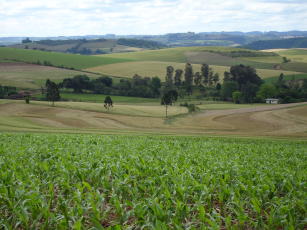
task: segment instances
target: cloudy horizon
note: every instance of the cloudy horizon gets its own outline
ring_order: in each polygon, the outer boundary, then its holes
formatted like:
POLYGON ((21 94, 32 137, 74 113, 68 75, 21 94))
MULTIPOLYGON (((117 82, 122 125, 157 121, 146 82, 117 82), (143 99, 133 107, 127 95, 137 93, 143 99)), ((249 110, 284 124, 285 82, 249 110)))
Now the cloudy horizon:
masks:
POLYGON ((0 37, 25 36, 34 37, 91 35, 110 34, 124 35, 141 34, 161 34, 194 31, 192 32, 228 31, 274 31, 307 30, 307 3, 299 0, 247 0, 243 3, 239 0, 145 0, 77 0, 73 1, 63 0, 46 1, 42 0, 0 0, 0 37))

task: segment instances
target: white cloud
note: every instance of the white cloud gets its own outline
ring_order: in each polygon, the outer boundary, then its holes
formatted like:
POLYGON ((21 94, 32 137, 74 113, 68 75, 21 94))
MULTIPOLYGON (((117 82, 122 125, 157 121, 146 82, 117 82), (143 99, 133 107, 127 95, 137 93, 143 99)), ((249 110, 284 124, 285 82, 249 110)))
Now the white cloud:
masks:
POLYGON ((205 31, 231 31, 235 30, 246 31, 259 30, 263 31, 274 30, 307 30, 307 5, 306 1, 290 0, 196 0, 84 0, 47 0, 0 0, 0 36, 48 36, 71 35, 100 34, 112 33, 121 34, 157 34, 192 31, 198 32, 205 31))

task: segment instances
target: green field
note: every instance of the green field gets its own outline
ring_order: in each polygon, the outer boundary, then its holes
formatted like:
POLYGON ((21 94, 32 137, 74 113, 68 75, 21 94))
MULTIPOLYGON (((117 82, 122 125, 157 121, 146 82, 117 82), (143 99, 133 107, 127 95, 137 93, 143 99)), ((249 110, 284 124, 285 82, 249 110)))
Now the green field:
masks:
POLYGON ((31 63, 39 61, 42 62, 47 61, 53 65, 58 66, 71 67, 77 69, 83 69, 96 66, 115 63, 124 62, 130 61, 130 60, 122 58, 103 57, 91 56, 72 54, 59 53, 53 52, 48 52, 35 50, 17 49, 13 48, 1 47, 0 50, 0 59, 8 59, 31 63))
MULTIPOLYGON (((61 98, 65 100, 73 101, 88 102, 100 102, 102 103, 107 95, 99 94, 89 94, 81 93, 83 94, 71 93, 61 93, 61 98)), ((128 103, 126 104, 135 103, 159 103, 160 101, 160 99, 154 98, 144 98, 136 97, 120 96, 116 96, 112 95, 111 97, 114 102, 117 103, 128 103)))
POLYGON ((98 55, 103 56, 123 58, 138 60, 149 61, 160 61, 158 60, 164 61, 185 62, 186 60, 184 57, 186 52, 207 52, 220 53, 231 56, 233 52, 250 52, 256 56, 261 55, 269 56, 270 54, 264 52, 245 49, 228 47, 213 47, 199 46, 197 47, 186 47, 172 48, 156 50, 143 51, 134 53, 126 53, 114 54, 98 55))
POLYGON ((38 42, 34 42, 25 44, 20 44, 12 45, 9 47, 14 48, 25 49, 26 45, 29 49, 40 49, 57 52, 67 52, 67 50, 78 46, 78 50, 82 50, 84 48, 88 49, 94 52, 98 49, 98 50, 106 52, 110 52, 112 48, 112 52, 127 52, 143 50, 142 48, 132 47, 120 45, 117 44, 116 40, 112 40, 108 39, 110 40, 89 40, 86 42, 81 42, 80 44, 80 40, 70 40, 66 42, 63 42, 59 44, 48 45, 46 44, 42 44, 38 42))
POLYGON ((1 134, 0 135, 0 169, 0 225, 5 229, 220 229, 303 229, 306 225, 306 169, 307 143, 302 141, 220 138, 140 136, 63 135, 56 134, 1 134))
MULTIPOLYGON (((285 75, 284 78, 286 80, 292 80, 307 79, 307 74, 299 74, 297 75, 285 75)), ((269 77, 271 78, 266 78, 265 81, 267 83, 275 83, 278 79, 278 77, 269 77)))
MULTIPOLYGON (((108 75, 113 77, 116 82, 120 77, 130 78, 137 74, 144 77, 151 77, 158 76, 163 82, 165 79, 166 71, 166 67, 170 65, 177 69, 184 69, 186 61, 193 63, 194 73, 200 71, 201 63, 206 63, 210 65, 214 72, 218 72, 222 81, 224 72, 229 71, 230 65, 241 64, 249 65, 255 67, 259 76, 263 79, 277 77, 282 73, 287 76, 299 75, 307 72, 307 63, 305 61, 307 51, 291 49, 287 50, 273 50, 281 56, 275 56, 270 52, 264 52, 228 47, 184 47, 121 53, 116 53, 105 55, 91 56, 70 54, 32 50, 8 48, 2 47, 0 50, 0 84, 5 85, 15 86, 22 89, 39 89, 45 82, 47 78, 57 82, 69 77, 79 74, 86 74, 93 78, 97 78, 100 75, 108 75), (33 65, 28 65, 21 63, 19 67, 16 60, 30 63, 40 61, 41 63, 47 61, 56 66, 71 67, 77 69, 81 69, 86 72, 79 72, 62 68, 55 68, 47 66, 33 65), (291 59, 290 63, 282 63, 282 55, 291 59), (10 64, 7 59, 13 60, 10 64), (294 57, 300 57, 296 60, 294 57)), ((84 101, 83 98, 78 101, 84 101)))
MULTIPOLYGON (((138 61, 134 62, 128 62, 112 64, 95 67, 86 69, 86 70, 103 74, 114 76, 125 77, 132 78, 136 74, 143 76, 150 76, 148 77, 158 76, 163 82, 165 79, 166 71, 166 67, 170 65, 174 67, 174 69, 180 69, 184 70, 185 66, 185 63, 170 62, 146 61, 138 61)), ((291 75, 300 74, 299 72, 291 71, 278 70, 268 69, 257 69, 257 72, 261 78, 266 78, 271 77, 278 76, 282 73, 287 75, 291 75)), ((221 79, 222 79, 225 71, 229 71, 230 67, 228 66, 210 65, 214 72, 219 73, 221 79)), ((194 72, 201 72, 201 64, 193 64, 194 72)))
POLYGON ((16 86, 14 87, 25 89, 39 89, 45 85, 46 79, 49 79, 53 81, 58 82, 62 81, 64 78, 68 78, 72 77, 76 75, 81 75, 85 74, 92 78, 97 78, 102 75, 80 72, 80 71, 58 68, 46 66, 35 65, 15 62, 15 63, 9 62, 11 63, 0 63, 0 84, 3 85, 16 86))

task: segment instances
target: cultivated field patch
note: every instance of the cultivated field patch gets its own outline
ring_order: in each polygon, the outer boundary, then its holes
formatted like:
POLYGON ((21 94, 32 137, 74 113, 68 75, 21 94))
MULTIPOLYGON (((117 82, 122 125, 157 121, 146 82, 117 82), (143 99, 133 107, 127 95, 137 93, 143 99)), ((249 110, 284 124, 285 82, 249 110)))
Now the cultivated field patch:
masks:
POLYGON ((21 62, 34 63, 38 62, 42 63, 46 61, 52 64, 52 65, 78 69, 83 69, 100 65, 129 61, 128 59, 107 57, 102 57, 82 55, 61 53, 54 52, 50 52, 35 50, 20 49, 14 48, 0 47, 0 59, 5 59, 21 61, 21 62))
POLYGON ((0 130, 5 131, 16 130, 23 131, 28 130, 33 126, 32 131, 47 132, 75 132, 104 133, 115 132, 124 133, 128 132, 185 135, 222 135, 255 136, 294 137, 307 138, 307 119, 299 115, 295 119, 295 113, 290 116, 292 109, 296 109, 299 104, 299 110, 303 113, 307 113, 307 107, 305 103, 274 105, 242 105, 216 104, 200 105, 201 112, 187 114, 186 107, 169 107, 169 115, 180 115, 164 119, 165 107, 157 104, 155 105, 151 104, 147 105, 115 104, 114 108, 108 112, 104 109, 102 103, 66 102, 56 102, 56 107, 52 107, 50 103, 46 102, 32 102, 28 105, 22 101, 0 100, 6 102, 0 105, 0 130))
MULTIPOLYGON (((14 86, 19 88, 38 89, 45 85, 46 79, 49 79, 57 82, 70 77, 81 74, 86 74, 82 72, 77 71, 45 66, 14 62, 16 63, 4 62, 0 64, 0 84, 5 85, 14 86)), ((86 73, 90 77, 96 78, 100 75, 86 73)))
MULTIPOLYGON (((142 76, 146 76, 151 77, 158 76, 161 80, 165 80, 166 71, 166 67, 170 65, 174 67, 174 69, 180 69, 184 70, 185 66, 185 63, 170 62, 154 61, 138 61, 134 62, 130 62, 114 64, 104 65, 86 69, 86 70, 103 74, 114 76, 125 77, 132 78, 136 74, 142 76)), ((257 72, 261 78, 266 78, 270 77, 279 76, 281 72, 287 75, 292 75, 299 74, 299 72, 280 70, 258 69, 257 68, 257 72)), ((223 79, 224 73, 225 71, 229 71, 230 67, 228 66, 210 65, 214 72, 219 73, 221 79, 223 79)), ((193 68, 194 72, 200 72, 201 68, 201 64, 193 64, 193 68)))
POLYGON ((306 155, 307 143, 303 141, 221 138, 137 136, 38 134, 1 134, 0 136, 1 167, 0 176, 0 194, 3 200, 0 215, 0 225, 6 228, 18 228, 22 229, 43 228, 87 229, 94 228, 168 229, 172 228, 183 229, 193 228, 198 229, 277 229, 281 228, 296 229, 305 229, 305 207, 306 155))

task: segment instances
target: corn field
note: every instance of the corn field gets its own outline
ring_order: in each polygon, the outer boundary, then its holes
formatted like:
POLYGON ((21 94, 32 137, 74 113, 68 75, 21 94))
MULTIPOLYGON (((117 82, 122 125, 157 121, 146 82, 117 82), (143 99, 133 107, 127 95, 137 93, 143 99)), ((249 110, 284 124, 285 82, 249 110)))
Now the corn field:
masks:
POLYGON ((306 229, 307 224, 306 213, 307 141, 279 140, 191 137, 135 136, 116 136, 70 134, 0 134, 0 229, 183 229, 306 229))

